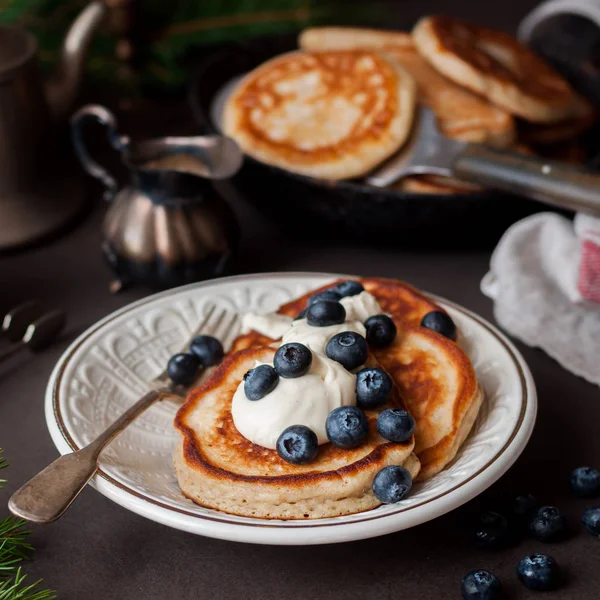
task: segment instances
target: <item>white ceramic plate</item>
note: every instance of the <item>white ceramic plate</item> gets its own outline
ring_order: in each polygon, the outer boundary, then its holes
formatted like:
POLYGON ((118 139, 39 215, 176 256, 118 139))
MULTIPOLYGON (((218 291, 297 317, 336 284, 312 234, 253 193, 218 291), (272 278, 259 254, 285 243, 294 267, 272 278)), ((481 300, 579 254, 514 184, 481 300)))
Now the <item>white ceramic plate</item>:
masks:
MULTIPOLYGON (((270 544, 319 544, 363 539, 405 529, 444 514, 476 496, 493 483, 514 463, 529 439, 536 416, 536 392, 530 371, 517 350, 499 331, 475 314, 444 300, 439 300, 458 324, 462 343, 474 364, 487 396, 470 436, 451 465, 429 481, 414 486, 410 497, 396 505, 389 505, 356 515, 308 521, 280 521, 232 516, 195 505, 180 493, 172 467, 172 451, 177 436, 171 424, 178 404, 168 400, 152 407, 114 441, 101 456, 99 473, 91 483, 102 494, 134 512, 172 527, 193 533, 229 540, 270 544)), ((301 273, 240 276, 194 284, 152 296, 113 313, 83 333, 66 351, 51 376, 46 395, 46 421, 59 452, 68 453, 89 443, 144 392, 145 383, 161 370, 171 354, 176 352, 197 324, 207 301, 238 311, 271 311, 282 303, 337 277, 333 275, 301 273)))

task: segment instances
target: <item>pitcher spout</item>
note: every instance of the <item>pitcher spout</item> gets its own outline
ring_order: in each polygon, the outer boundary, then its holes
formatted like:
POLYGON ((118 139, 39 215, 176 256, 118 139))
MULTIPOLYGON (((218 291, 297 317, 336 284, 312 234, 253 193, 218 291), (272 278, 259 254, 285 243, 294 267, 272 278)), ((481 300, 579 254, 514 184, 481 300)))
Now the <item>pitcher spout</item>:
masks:
POLYGON ((72 107, 77 97, 90 44, 96 32, 108 13, 108 8, 104 1, 96 0, 88 5, 79 15, 71 26, 65 37, 60 53, 59 61, 48 81, 46 87, 46 94, 48 102, 55 117, 60 118, 65 117, 72 107))

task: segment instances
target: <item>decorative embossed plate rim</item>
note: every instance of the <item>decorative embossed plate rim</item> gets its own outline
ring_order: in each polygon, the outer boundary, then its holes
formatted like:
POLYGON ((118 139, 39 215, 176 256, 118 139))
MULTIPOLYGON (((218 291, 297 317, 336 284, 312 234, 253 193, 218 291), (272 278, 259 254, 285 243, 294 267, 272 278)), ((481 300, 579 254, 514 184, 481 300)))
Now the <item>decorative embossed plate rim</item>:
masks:
MULTIPOLYGON (((355 515, 310 521, 273 521, 235 516, 199 507, 181 496, 183 506, 166 503, 150 489, 136 489, 121 477, 111 475, 111 469, 118 469, 119 464, 101 467, 92 484, 98 491, 133 512, 169 526, 193 533, 229 540, 273 544, 315 544, 340 542, 368 538, 411 527, 441 515, 461 505, 485 490, 511 466, 523 450, 531 434, 537 410, 536 392, 531 373, 520 354, 507 338, 485 320, 458 305, 431 295, 458 320, 459 330, 475 332, 464 339, 468 352, 478 355, 475 365, 495 364, 492 359, 503 361, 508 371, 502 373, 502 382, 510 381, 514 389, 504 400, 513 421, 509 428, 498 427, 496 446, 479 468, 461 467, 461 453, 445 473, 457 470, 457 480, 446 485, 442 482, 440 491, 427 498, 426 486, 437 486, 436 478, 416 486, 409 503, 382 507, 355 515)), ((212 300, 227 288, 244 290, 248 298, 262 286, 288 286, 289 298, 299 292, 298 285, 307 289, 321 285, 341 275, 313 273, 262 274, 230 277, 190 285, 160 293, 134 303, 108 316, 86 331, 68 348, 52 373, 46 393, 46 418, 49 430, 58 449, 63 454, 79 448, 85 440, 78 444, 76 438, 81 436, 77 420, 67 406, 68 394, 66 389, 72 380, 73 369, 94 366, 92 352, 104 338, 124 329, 129 317, 143 318, 159 305, 169 302, 169 307, 183 298, 212 300)), ((481 433, 495 428, 490 413, 496 409, 497 390, 488 388, 500 387, 498 382, 486 385, 486 407, 474 427, 475 432, 465 442, 464 454, 485 454, 474 449, 481 433)), ((485 379, 495 374, 485 370, 477 375, 485 379)), ((165 429, 165 438, 171 433, 165 429)))

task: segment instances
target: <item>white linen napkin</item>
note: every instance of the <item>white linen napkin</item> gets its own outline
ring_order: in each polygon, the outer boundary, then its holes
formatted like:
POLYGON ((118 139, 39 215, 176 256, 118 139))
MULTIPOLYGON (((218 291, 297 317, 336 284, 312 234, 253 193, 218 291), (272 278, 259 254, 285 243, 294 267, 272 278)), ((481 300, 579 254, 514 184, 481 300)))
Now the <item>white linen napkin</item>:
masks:
POLYGON ((541 348, 560 363, 563 367, 593 383, 600 385, 600 219, 584 215, 577 215, 574 222, 553 213, 540 213, 520 221, 507 230, 492 255, 490 271, 481 282, 482 292, 494 300, 494 315, 501 327, 528 345, 541 348))

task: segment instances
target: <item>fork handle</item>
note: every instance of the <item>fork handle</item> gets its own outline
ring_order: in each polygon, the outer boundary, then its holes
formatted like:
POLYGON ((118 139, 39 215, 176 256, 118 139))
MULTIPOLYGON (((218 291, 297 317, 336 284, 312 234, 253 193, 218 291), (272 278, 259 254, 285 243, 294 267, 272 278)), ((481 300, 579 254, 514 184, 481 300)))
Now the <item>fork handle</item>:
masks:
POLYGON ((523 155, 491 148, 475 144, 468 144, 457 156, 452 166, 453 174, 460 179, 539 200, 545 203, 579 212, 583 212, 598 216, 600 212, 600 174, 587 169, 555 161, 549 161, 536 157, 523 155))
POLYGON ((36 523, 49 523, 55 521, 65 512, 96 472, 98 459, 101 452, 119 433, 152 404, 167 393, 164 389, 151 390, 131 407, 97 438, 87 446, 75 452, 61 456, 14 493, 8 504, 9 510, 17 517, 36 523))

